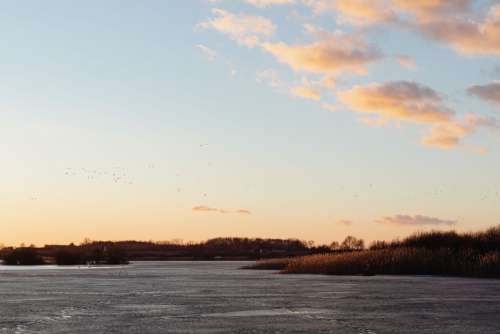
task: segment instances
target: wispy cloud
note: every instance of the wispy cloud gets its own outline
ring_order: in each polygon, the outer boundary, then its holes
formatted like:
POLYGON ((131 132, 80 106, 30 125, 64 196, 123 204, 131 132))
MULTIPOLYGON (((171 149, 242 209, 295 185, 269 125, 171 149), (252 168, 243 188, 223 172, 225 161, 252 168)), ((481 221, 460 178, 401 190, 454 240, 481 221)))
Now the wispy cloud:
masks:
MULTIPOLYGON (((285 5, 294 4, 296 0, 241 0, 246 3, 260 8, 264 8, 277 5, 285 5)), ((221 3, 225 0, 204 0, 210 3, 221 3)), ((231 2, 235 1, 236 0, 231 0, 231 2)))
POLYGON ((396 55, 395 58, 399 65, 405 68, 410 69, 414 69, 416 68, 416 64, 414 58, 410 57, 412 56, 402 55, 396 55))
POLYGON ((199 205, 201 206, 196 206, 192 208, 193 211, 206 212, 218 212, 221 210, 219 209, 205 206, 199 205))
POLYGON ((205 29, 213 29, 228 36, 240 44, 248 47, 252 47, 260 44, 262 38, 267 38, 273 35, 276 29, 275 25, 267 18, 260 16, 255 16, 241 13, 235 14, 222 9, 215 8, 211 10, 215 17, 199 24, 198 26, 205 29))
POLYGON ((301 86, 297 86, 293 87, 290 89, 290 93, 294 96, 306 99, 316 100, 320 100, 321 96, 320 92, 316 89, 310 86, 306 86, 305 85, 301 86))
POLYGON ((347 22, 353 24, 372 24, 396 20, 396 14, 392 11, 389 3, 385 0, 373 0, 369 1, 363 0, 303 0, 303 3, 308 6, 317 14, 331 13, 337 15, 337 19, 341 22, 347 22))
POLYGON ((475 85, 468 88, 468 93, 489 102, 494 104, 500 107, 500 81, 496 81, 491 83, 483 85, 475 85))
POLYGON ((390 119, 403 120, 418 123, 431 123, 445 122, 451 119, 453 112, 442 104, 442 99, 437 92, 430 88, 414 82, 404 81, 392 81, 384 83, 376 83, 363 86, 355 86, 351 89, 338 92, 338 96, 341 102, 353 110, 358 112, 375 114, 385 119, 390 119))
POLYGON ((409 215, 405 215, 399 214, 401 215, 383 217, 375 221, 381 224, 397 225, 404 226, 423 226, 430 225, 437 226, 441 225, 448 226, 454 225, 458 222, 454 220, 450 220, 440 219, 435 217, 431 217, 422 215, 415 215, 413 216, 409 215))
POLYGON ((294 2, 294 0, 245 0, 245 2, 261 8, 267 7, 275 5, 280 5, 293 4, 294 2))
POLYGON ((357 36, 353 36, 337 33, 330 33, 320 40, 309 44, 288 44, 283 42, 273 43, 263 43, 262 46, 266 51, 270 53, 280 62, 286 64, 295 71, 319 74, 329 74, 347 72, 362 74, 366 72, 366 65, 381 59, 382 57, 381 53, 374 47, 365 43, 361 37, 357 36))
POLYGON ((204 213, 202 212, 208 213, 212 213, 229 214, 233 213, 235 214, 252 215, 251 211, 246 209, 230 210, 220 208, 216 208, 202 205, 199 205, 192 208, 192 211, 199 212, 204 213))
POLYGON ((319 83, 312 82, 308 79, 304 77, 299 85, 290 88, 290 92, 293 96, 301 98, 315 100, 317 101, 321 99, 321 94, 320 87, 319 83))
MULTIPOLYGON (((461 120, 456 120, 448 122, 440 123, 431 127, 427 135, 422 139, 422 143, 426 145, 435 146, 442 149, 449 149, 454 148, 459 145, 461 139, 477 131, 478 128, 483 127, 493 129, 498 128, 498 122, 492 118, 488 118, 472 114, 468 114, 461 120)), ((480 147, 481 152, 485 150, 480 147)))
POLYGON ((232 77, 236 76, 237 72, 237 71, 233 63, 229 60, 222 56, 221 56, 214 50, 209 47, 202 44, 198 44, 194 46, 199 49, 205 56, 207 60, 212 61, 216 60, 216 59, 220 60, 225 63, 228 69, 229 75, 232 77))
POLYGON ((336 223, 337 225, 350 226, 353 224, 353 221, 344 219, 339 219, 341 220, 337 220, 336 223))
POLYGON ((217 56, 217 52, 214 50, 202 44, 197 44, 196 47, 197 48, 205 55, 207 59, 211 61, 215 60, 217 56))

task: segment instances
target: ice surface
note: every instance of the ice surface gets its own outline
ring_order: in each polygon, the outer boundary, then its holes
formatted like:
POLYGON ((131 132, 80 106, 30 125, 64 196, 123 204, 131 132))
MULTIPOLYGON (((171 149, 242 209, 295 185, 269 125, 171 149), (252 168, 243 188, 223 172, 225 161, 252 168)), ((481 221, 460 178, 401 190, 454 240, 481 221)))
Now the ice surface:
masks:
POLYGON ((0 268, 0 333, 366 333, 500 333, 500 280, 489 280, 433 277, 341 277, 314 275, 280 275, 273 271, 238 270, 245 262, 143 262, 124 267, 77 268, 37 267, 0 268))

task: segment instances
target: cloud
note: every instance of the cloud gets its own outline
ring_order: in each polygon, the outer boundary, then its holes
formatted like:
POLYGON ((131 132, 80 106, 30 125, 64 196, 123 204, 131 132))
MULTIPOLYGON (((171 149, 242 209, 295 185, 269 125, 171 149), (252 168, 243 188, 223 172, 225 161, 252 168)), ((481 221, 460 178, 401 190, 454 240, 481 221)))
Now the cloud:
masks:
POLYGON ((391 119, 402 120, 417 123, 428 123, 445 122, 451 119, 453 112, 443 105, 441 97, 432 89, 414 82, 404 81, 390 81, 392 82, 370 84, 365 86, 355 86, 350 90, 338 92, 337 95, 342 103, 343 103, 351 109, 358 112, 375 114, 384 119, 390 120, 391 119))
POLYGON ((310 86, 295 86, 290 89, 290 93, 294 96, 306 99, 316 100, 320 100, 321 96, 320 92, 316 89, 310 86))
POLYGON ((282 81, 278 72, 273 69, 267 69, 263 70, 257 71, 256 76, 256 81, 267 85, 278 91, 285 93, 287 92, 295 97, 320 101, 322 90, 326 89, 330 89, 334 87, 335 83, 334 79, 328 76, 325 76, 317 80, 306 78, 308 77, 303 77, 300 83, 295 83, 291 85, 288 83, 282 81))
POLYGON ((244 14, 234 14, 222 9, 215 8, 211 10, 215 17, 199 24, 198 26, 204 29, 213 29, 228 36, 240 44, 248 47, 252 47, 260 44, 262 38, 267 38, 273 35, 276 29, 275 25, 268 19, 264 17, 244 14))
POLYGON ((202 205, 192 207, 192 211, 199 212, 204 212, 208 213, 211 212, 223 214, 228 214, 233 213, 238 214, 251 215, 251 211, 250 211, 246 209, 240 209, 233 211, 225 209, 217 208, 210 207, 202 205))
POLYGON ((370 125, 382 125, 392 120, 397 122, 402 121, 411 123, 429 125, 430 127, 420 143, 442 149, 450 149, 459 146, 463 138, 474 133, 481 127, 492 128, 499 128, 498 121, 470 113, 465 115, 462 119, 457 119, 453 111, 444 105, 443 101, 439 94, 430 88, 414 82, 404 81, 392 81, 384 83, 376 83, 363 86, 355 86, 349 90, 338 92, 337 95, 340 101, 352 110, 356 112, 371 114, 379 118, 372 118, 362 117, 361 121, 370 125))
POLYGON ((430 17, 447 15, 452 16, 467 12, 472 1, 473 0, 421 0, 417 1, 413 0, 392 0, 392 5, 396 7, 399 10, 405 11, 417 16, 419 20, 429 19, 430 17))
POLYGON ((354 223, 350 220, 340 219, 342 220, 337 220, 336 223, 338 225, 349 226, 353 224, 354 223))
POLYGON ((334 77, 331 75, 326 75, 318 81, 317 84, 323 88, 332 89, 336 86, 336 82, 334 77))
POLYGON ((466 54, 477 55, 500 55, 500 5, 494 5, 489 11, 485 18, 481 21, 477 22, 468 17, 463 18, 449 17, 442 18, 434 16, 424 20, 417 22, 417 28, 426 35, 438 41, 444 42, 459 52, 466 54))
POLYGON ((281 5, 290 4, 294 3, 294 0, 245 0, 245 2, 253 5, 257 7, 263 8, 266 7, 274 5, 281 5))
POLYGON ((192 208, 193 211, 204 212, 219 212, 220 210, 220 209, 204 206, 203 206, 199 205, 201 206, 196 206, 192 208))
POLYGON ((374 47, 366 44, 361 37, 351 36, 339 33, 329 33, 319 41, 303 45, 291 45, 283 42, 262 44, 263 49, 272 54, 280 62, 286 64, 296 71, 301 71, 319 74, 330 74, 344 72, 354 72, 360 74, 366 73, 366 65, 382 59, 381 53, 374 47))
POLYGON ((430 217, 422 215, 417 215, 413 216, 407 215, 398 215, 391 217, 387 216, 379 219, 375 222, 382 224, 396 225, 405 226, 421 226, 432 225, 437 226, 442 225, 449 226, 454 225, 458 222, 454 220, 445 220, 433 217, 430 217))
POLYGON ((205 56, 209 61, 213 61, 219 58, 220 59, 225 63, 228 69, 229 75, 232 77, 236 76, 237 72, 237 71, 233 64, 230 60, 224 59, 224 57, 219 55, 216 51, 202 44, 198 44, 194 46, 199 49, 205 56))
POLYGON ((340 20, 353 23, 370 24, 375 24, 391 22, 400 23, 404 16, 421 20, 428 20, 434 17, 446 15, 450 17, 465 13, 470 9, 471 0, 369 0, 301 0, 305 5, 310 7, 314 13, 319 14, 330 13, 337 14, 340 20))
MULTIPOLYGON (((257 81, 267 84, 277 91, 288 93, 293 96, 318 101, 324 109, 337 110, 336 105, 323 103, 322 98, 334 90, 337 78, 344 74, 366 75, 368 66, 386 57, 379 49, 366 41, 366 29, 348 29, 354 33, 347 34, 340 31, 330 32, 311 24, 304 24, 305 31, 315 39, 309 42, 270 41, 276 29, 273 23, 264 17, 233 13, 220 9, 212 9, 214 17, 199 25, 204 28, 215 29, 243 45, 262 48, 276 59, 304 77, 300 83, 284 83, 276 70, 268 69, 256 73, 257 81)), ((316 14, 331 13, 337 15, 337 23, 360 24, 386 24, 419 32, 434 40, 445 43, 461 53, 478 55, 489 54, 500 54, 500 4, 493 5, 485 11, 486 6, 475 6, 473 0, 294 0, 309 6, 316 14)), ((359 85, 336 92, 337 102, 362 115, 359 119, 365 124, 379 126, 394 122, 398 127, 404 122, 425 126, 421 144, 442 149, 465 148, 473 146, 463 142, 463 139, 477 132, 481 128, 498 128, 497 121, 471 114, 459 118, 452 109, 447 106, 443 97, 430 87, 411 81, 388 81, 390 82, 359 85)), ((500 106, 498 91, 500 84, 496 82, 491 84, 473 86, 468 89, 469 94, 479 97, 500 106)), ((397 54, 392 57, 400 66, 411 69, 417 67, 412 56, 397 54)), ((244 0, 254 5, 264 7, 268 5, 290 3, 286 0, 244 0)))
POLYGON ((337 0, 335 3, 337 10, 346 16, 349 17, 351 22, 355 24, 375 23, 382 22, 388 22, 396 20, 396 14, 390 9, 391 7, 387 5, 387 1, 383 0, 373 0, 369 1, 363 0, 337 0))
POLYGON ((405 68, 410 69, 414 69, 416 68, 416 64, 414 59, 412 57, 405 55, 396 55, 395 58, 399 65, 405 68))
POLYGON ((206 56, 208 60, 212 61, 216 59, 217 55, 217 52, 210 48, 206 46, 201 44, 197 44, 196 47, 206 56))
POLYGON ((314 100, 319 101, 321 98, 321 88, 328 87, 332 84, 328 80, 324 79, 317 81, 310 81, 307 77, 303 77, 300 85, 295 86, 290 88, 290 92, 293 96, 301 98, 314 100))
POLYGON ((330 75, 326 75, 321 78, 317 79, 311 79, 307 77, 303 77, 300 84, 292 86, 289 90, 292 96, 319 101, 321 99, 322 91, 327 90, 332 90, 335 86, 336 83, 334 78, 330 75))
POLYGON ((500 106, 500 81, 496 81, 491 83, 483 85, 475 85, 468 88, 468 93, 491 103, 495 104, 496 106, 500 106))
POLYGON ((413 20, 407 23, 409 27, 421 32, 428 37, 440 42, 447 44, 457 51, 461 53, 473 55, 500 55, 500 4, 493 5, 479 22, 476 18, 479 14, 474 11, 473 0, 428 0, 424 1, 406 0, 393 0, 394 5, 401 11, 413 16, 413 20))
POLYGON ((303 0, 304 4, 310 7, 316 14, 320 14, 329 12, 335 14, 338 22, 367 25, 385 24, 389 23, 417 31, 434 40, 447 44, 460 53, 475 55, 500 55, 500 4, 495 4, 490 7, 487 13, 483 14, 481 19, 476 19, 482 15, 476 12, 477 6, 473 6, 473 0, 345 0, 303 0))
POLYGON ((422 144, 426 145, 433 146, 443 149, 450 149, 456 147, 459 143, 462 138, 469 134, 473 132, 476 128, 474 124, 468 125, 454 122, 440 124, 432 127, 431 128, 428 133, 422 140, 422 144))
MULTIPOLYGON (((265 8, 270 6, 279 5, 283 5, 292 4, 296 1, 294 0, 245 0, 243 1, 251 5, 261 8, 265 8)), ((224 0, 205 0, 211 3, 220 3, 224 0)))
POLYGON ((397 15, 391 10, 390 2, 386 0, 372 0, 368 1, 364 0, 303 0, 303 3, 311 8, 315 14, 333 13, 337 14, 337 17, 340 22, 347 22, 353 24, 370 24, 393 21, 397 19, 397 15))
POLYGON ((462 120, 458 121, 456 120, 435 125, 436 126, 431 127, 426 136, 422 140, 423 144, 437 147, 443 149, 451 149, 459 145, 460 141, 465 137, 477 131, 478 127, 498 128, 498 123, 496 120, 479 116, 473 114, 469 114, 462 120))

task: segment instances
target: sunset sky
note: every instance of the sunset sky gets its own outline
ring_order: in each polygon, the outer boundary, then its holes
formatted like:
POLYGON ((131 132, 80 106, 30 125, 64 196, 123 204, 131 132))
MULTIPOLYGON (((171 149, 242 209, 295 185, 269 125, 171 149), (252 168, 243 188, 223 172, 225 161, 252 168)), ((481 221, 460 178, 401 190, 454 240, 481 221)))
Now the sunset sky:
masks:
POLYGON ((220 236, 296 238, 328 243, 351 234, 368 240, 400 238, 415 231, 434 229, 478 230, 500 223, 500 0, 168 0, 46 1, 7 1, 0 5, 0 35, 4 46, 0 55, 1 90, 0 109, 0 242, 7 245, 79 242, 84 239, 199 240, 220 236))

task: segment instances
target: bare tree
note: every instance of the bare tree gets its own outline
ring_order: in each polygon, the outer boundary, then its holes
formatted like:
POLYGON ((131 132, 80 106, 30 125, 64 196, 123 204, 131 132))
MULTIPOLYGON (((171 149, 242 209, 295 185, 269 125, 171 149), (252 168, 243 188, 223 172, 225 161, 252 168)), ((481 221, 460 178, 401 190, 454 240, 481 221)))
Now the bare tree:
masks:
POLYGON ((338 250, 340 249, 340 245, 339 242, 335 241, 331 243, 329 247, 330 247, 331 250, 338 250))
POLYGON ((362 239, 358 239, 352 236, 347 236, 342 243, 340 247, 343 250, 360 250, 364 249, 364 242, 362 239))

